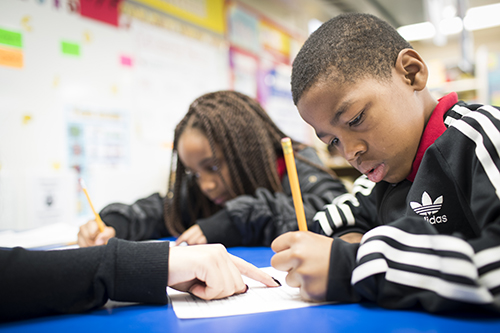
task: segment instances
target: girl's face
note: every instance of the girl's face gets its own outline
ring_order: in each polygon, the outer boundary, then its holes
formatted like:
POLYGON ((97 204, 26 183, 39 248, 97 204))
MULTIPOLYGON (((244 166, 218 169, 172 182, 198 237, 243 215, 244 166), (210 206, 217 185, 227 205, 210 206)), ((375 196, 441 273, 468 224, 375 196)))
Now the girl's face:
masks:
POLYGON ((217 205, 223 206, 226 201, 233 198, 232 183, 227 164, 221 149, 215 144, 215 157, 212 153, 208 139, 200 130, 191 128, 185 130, 179 138, 177 150, 179 159, 185 167, 187 171, 193 174, 202 192, 213 202, 217 205), (229 188, 226 188, 220 174, 221 174, 225 182, 229 188), (217 164, 221 168, 219 174, 217 164))

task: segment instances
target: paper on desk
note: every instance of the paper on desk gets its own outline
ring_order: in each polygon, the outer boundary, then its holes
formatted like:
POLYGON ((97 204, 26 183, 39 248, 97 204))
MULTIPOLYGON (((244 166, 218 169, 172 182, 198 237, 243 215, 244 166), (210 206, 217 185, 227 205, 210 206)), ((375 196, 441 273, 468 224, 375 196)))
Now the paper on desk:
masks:
POLYGON ((48 225, 33 229, 17 232, 8 230, 6 231, 0 232, 0 247, 14 247, 19 246, 27 248, 33 248, 54 245, 75 243, 77 239, 77 235, 79 228, 75 225, 63 223, 56 223, 54 224, 48 225))
POLYGON ((218 317, 258 313, 299 308, 318 305, 327 303, 312 303, 301 300, 298 288, 293 288, 287 285, 285 280, 287 272, 282 272, 277 270, 272 267, 266 267, 261 269, 278 280, 283 286, 269 289, 259 282, 243 276, 244 282, 249 286, 249 290, 244 294, 237 295, 219 300, 206 301, 193 296, 187 293, 177 291, 171 288, 167 288, 167 292, 172 302, 173 309, 177 317, 181 319, 204 318, 218 317))

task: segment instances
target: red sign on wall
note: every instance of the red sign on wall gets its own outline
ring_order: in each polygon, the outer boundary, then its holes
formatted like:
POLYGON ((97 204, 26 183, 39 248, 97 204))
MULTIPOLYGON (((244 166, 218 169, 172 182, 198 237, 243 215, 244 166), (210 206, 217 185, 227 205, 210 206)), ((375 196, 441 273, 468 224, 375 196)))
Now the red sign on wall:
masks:
POLYGON ((80 12, 82 16, 90 18, 113 25, 118 27, 119 7, 122 0, 80 0, 80 12))

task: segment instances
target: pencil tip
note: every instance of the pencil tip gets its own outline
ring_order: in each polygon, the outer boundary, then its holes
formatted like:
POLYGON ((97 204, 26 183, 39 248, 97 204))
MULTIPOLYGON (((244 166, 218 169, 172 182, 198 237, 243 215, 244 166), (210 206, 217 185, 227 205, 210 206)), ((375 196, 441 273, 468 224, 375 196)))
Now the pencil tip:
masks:
POLYGON ((278 282, 280 281, 273 277, 271 278, 280 286, 282 286, 280 282, 278 282))

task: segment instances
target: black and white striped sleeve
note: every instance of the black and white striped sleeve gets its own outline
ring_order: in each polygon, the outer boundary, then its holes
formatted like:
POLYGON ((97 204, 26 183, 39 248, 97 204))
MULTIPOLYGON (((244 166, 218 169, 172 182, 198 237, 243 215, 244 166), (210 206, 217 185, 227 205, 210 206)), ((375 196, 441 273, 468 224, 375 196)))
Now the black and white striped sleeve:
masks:
MULTIPOLYGON (((458 237, 437 234, 430 224, 424 223, 418 218, 404 218, 390 225, 377 227, 364 235, 356 255, 356 264, 351 277, 351 285, 363 297, 389 308, 405 308, 420 306, 431 312, 455 309, 478 305, 494 309, 499 300, 497 295, 491 287, 491 281, 498 277, 498 268, 492 272, 490 277, 484 275, 481 270, 491 263, 491 256, 486 252, 476 252, 471 244, 458 237)), ((491 248, 485 251, 499 251, 499 248, 491 248)))
POLYGON ((376 219, 374 215, 376 211, 375 203, 371 196, 375 183, 371 182, 365 175, 361 175, 354 183, 352 194, 348 193, 339 196, 334 199, 332 203, 324 206, 323 210, 317 212, 313 219, 314 223, 318 224, 322 234, 329 236, 333 235, 338 236, 348 232, 358 232, 363 233, 373 227, 373 224, 376 219))

